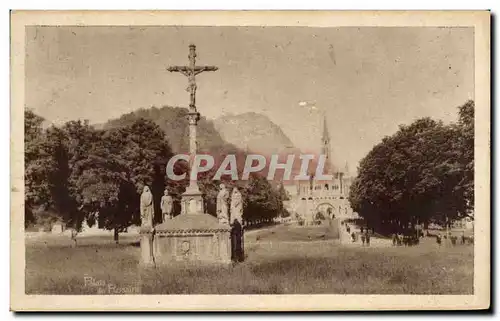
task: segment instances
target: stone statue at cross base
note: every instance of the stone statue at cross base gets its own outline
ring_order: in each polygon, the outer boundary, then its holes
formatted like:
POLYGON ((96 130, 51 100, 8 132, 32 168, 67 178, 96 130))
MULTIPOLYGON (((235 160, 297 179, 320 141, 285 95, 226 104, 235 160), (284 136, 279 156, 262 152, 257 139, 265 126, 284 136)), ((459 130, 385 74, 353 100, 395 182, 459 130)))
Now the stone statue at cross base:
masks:
POLYGON ((233 224, 236 220, 240 223, 239 224, 243 225, 243 221, 242 217, 243 213, 243 200, 241 192, 239 191, 237 187, 235 187, 232 192, 231 199, 230 208, 230 212, 231 216, 230 223, 233 224))
POLYGON ((229 224, 228 206, 229 194, 224 184, 220 184, 220 190, 217 196, 216 211, 217 209, 217 217, 220 223, 223 224, 229 224))
POLYGON ((242 262, 244 259, 243 233, 243 228, 241 223, 237 220, 235 220, 232 225, 231 228, 230 236, 231 242, 231 260, 234 262, 242 262))
POLYGON ((243 221, 242 217, 243 213, 243 199, 241 194, 237 187, 235 187, 232 192, 231 196, 230 211, 230 222, 231 230, 230 234, 231 242, 231 259, 235 262, 239 262, 243 261, 244 257, 243 246, 243 221))
POLYGON ((161 199, 161 207, 163 219, 164 221, 168 220, 172 218, 172 213, 173 201, 172 197, 168 194, 168 190, 166 189, 165 188, 164 194, 161 199))
POLYGON ((141 225, 141 227, 152 227, 153 225, 154 208, 153 203, 153 196, 148 186, 144 186, 143 193, 141 194, 140 203, 141 225))

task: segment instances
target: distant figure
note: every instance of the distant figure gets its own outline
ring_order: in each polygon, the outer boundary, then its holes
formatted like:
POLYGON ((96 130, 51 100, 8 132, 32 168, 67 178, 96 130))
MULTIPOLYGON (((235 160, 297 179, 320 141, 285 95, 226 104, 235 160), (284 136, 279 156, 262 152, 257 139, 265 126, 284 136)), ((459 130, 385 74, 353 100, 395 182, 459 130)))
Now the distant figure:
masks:
POLYGON ((368 229, 365 236, 366 240, 366 245, 369 246, 370 246, 370 232, 369 234, 368 229))
POLYGON ((396 246, 397 244, 397 237, 396 233, 393 233, 392 236, 392 242, 393 246, 396 246))
POLYGON ((436 241, 438 245, 441 245, 442 241, 442 238, 440 234, 439 233, 436 237, 436 241))
POLYGON ((172 214, 173 200, 171 196, 169 194, 167 189, 165 189, 164 194, 161 199, 161 207, 163 219, 164 221, 168 220, 172 218, 172 214))
POLYGON ((229 194, 224 184, 220 184, 220 190, 217 196, 217 205, 216 203, 217 209, 216 207, 217 213, 217 219, 218 217, 220 223, 225 224, 229 224, 228 206, 229 194))
POLYGON ((71 237, 72 243, 72 247, 77 247, 77 241, 76 237, 78 233, 76 229, 72 228, 71 231, 71 237))
POLYGON ((153 197, 151 192, 148 186, 144 186, 143 193, 141 194, 140 203, 141 225, 141 226, 146 227, 152 227, 153 225, 154 208, 153 207, 153 197))
POLYGON ((352 242, 354 242, 352 243, 356 242, 356 235, 354 231, 351 233, 352 242))
POLYGON ((363 235, 364 229, 362 226, 360 230, 363 235))
POLYGON ((350 227, 350 225, 349 227, 348 224, 346 229, 349 234, 351 230, 350 227))
POLYGON ((364 247, 365 243, 365 234, 363 233, 362 232, 361 237, 362 244, 364 247))
POLYGON ((464 231, 462 231, 461 239, 461 243, 463 246, 466 242, 466 239, 464 231))
POLYGON ((243 218, 242 220, 243 210, 243 200, 242 195, 236 186, 232 191, 230 207, 231 224, 234 224, 235 221, 237 221, 241 224, 243 224, 243 218))

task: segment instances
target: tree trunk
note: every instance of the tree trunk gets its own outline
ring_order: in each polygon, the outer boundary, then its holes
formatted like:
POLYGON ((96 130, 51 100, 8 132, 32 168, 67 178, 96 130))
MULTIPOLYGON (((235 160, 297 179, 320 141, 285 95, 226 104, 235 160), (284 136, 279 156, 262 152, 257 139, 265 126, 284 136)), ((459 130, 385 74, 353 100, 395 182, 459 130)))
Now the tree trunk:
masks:
POLYGON ((114 240, 116 244, 119 244, 119 233, 118 228, 115 228, 114 231, 114 240))

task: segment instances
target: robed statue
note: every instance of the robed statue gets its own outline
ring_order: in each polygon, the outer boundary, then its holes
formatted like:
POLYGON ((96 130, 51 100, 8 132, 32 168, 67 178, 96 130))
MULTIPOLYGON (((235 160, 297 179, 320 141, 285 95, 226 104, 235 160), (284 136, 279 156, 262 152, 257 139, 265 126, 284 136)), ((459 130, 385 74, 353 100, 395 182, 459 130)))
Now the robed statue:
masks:
POLYGON ((243 201, 241 192, 239 191, 237 187, 235 187, 232 192, 231 199, 230 207, 230 211, 231 217, 230 222, 232 225, 236 219, 240 224, 243 224, 242 215, 243 217, 243 201))
POLYGON ((140 203, 141 225, 143 227, 152 227, 153 225, 154 208, 153 203, 153 196, 148 186, 144 186, 143 193, 141 194, 140 203))
POLYGON ((224 224, 228 224, 229 222, 228 207, 229 193, 226 188, 224 184, 220 184, 220 190, 217 196, 217 201, 216 205, 217 213, 217 219, 218 217, 220 223, 224 224))
POLYGON ((172 217, 173 200, 171 196, 169 194, 167 189, 165 189, 164 194, 161 199, 161 207, 163 219, 165 221, 171 219, 172 217))
POLYGON ((230 218, 231 232, 230 234, 231 238, 231 256, 232 260, 236 262, 240 262, 244 260, 243 243, 243 222, 242 218, 243 214, 243 199, 241 193, 236 186, 232 192, 231 197, 230 208, 231 220, 230 218))

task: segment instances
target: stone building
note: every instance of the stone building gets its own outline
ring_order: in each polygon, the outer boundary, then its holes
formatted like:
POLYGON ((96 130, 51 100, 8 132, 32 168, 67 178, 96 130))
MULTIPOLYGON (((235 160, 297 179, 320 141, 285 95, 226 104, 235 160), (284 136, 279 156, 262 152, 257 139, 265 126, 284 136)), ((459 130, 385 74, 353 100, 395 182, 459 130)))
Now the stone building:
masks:
POLYGON ((318 180, 312 175, 310 181, 297 181, 292 185, 284 186, 290 198, 284 205, 293 217, 303 221, 306 225, 311 224, 318 218, 337 218, 341 221, 347 219, 358 217, 352 210, 348 201, 348 197, 353 178, 349 172, 347 164, 343 170, 338 170, 333 167, 331 159, 330 137, 325 117, 323 124, 323 131, 321 139, 321 154, 326 156, 325 169, 324 174, 328 174, 333 176, 333 180, 318 180))

